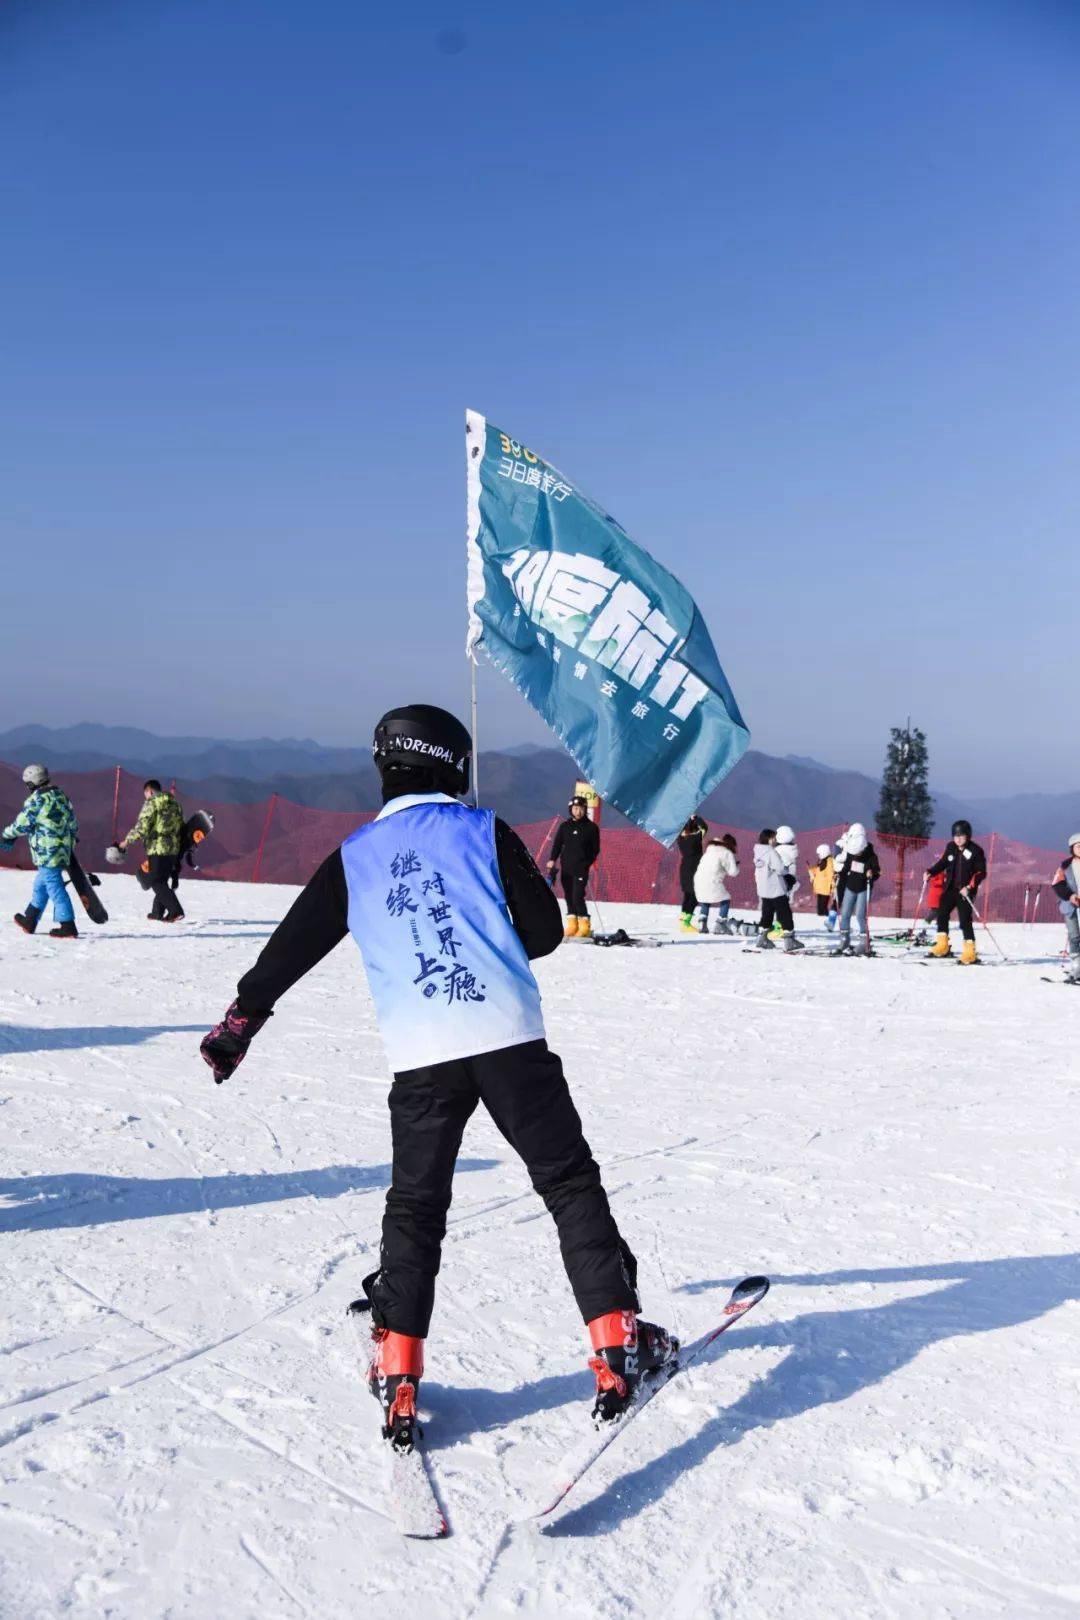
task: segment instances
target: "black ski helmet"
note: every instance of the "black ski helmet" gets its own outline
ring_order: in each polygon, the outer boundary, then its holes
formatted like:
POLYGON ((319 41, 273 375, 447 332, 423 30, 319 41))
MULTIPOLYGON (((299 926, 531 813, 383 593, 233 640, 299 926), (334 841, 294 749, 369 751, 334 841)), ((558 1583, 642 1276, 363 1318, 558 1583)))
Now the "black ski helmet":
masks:
POLYGON ((953 837, 961 835, 971 839, 973 835, 971 823, 965 819, 958 819, 952 825, 951 833, 953 837))
POLYGON ((442 708, 424 704, 412 704, 393 709, 385 714, 375 726, 372 748, 374 762, 382 777, 392 768, 428 771, 446 790, 456 796, 464 795, 469 790, 472 744, 469 732, 457 718, 442 708))

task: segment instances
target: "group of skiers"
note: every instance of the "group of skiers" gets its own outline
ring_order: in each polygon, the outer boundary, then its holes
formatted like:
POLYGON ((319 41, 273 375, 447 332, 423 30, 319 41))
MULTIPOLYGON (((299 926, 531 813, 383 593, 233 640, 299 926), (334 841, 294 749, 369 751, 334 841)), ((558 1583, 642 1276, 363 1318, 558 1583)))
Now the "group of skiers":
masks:
MULTIPOLYGON (((31 790, 16 818, 0 834, 0 850, 9 851, 17 839, 25 836, 36 872, 30 903, 12 919, 25 934, 33 934, 51 901, 55 925, 49 930, 50 938, 71 939, 79 937, 65 876, 74 861, 80 826, 69 794, 51 780, 49 770, 39 762, 25 766, 21 780, 31 790)), ((147 875, 154 899, 148 920, 174 923, 185 916, 177 896, 185 822, 181 804, 154 778, 143 783, 144 804, 135 825, 118 845, 110 845, 105 857, 113 864, 122 864, 125 850, 138 841, 144 844, 147 875)))
MULTIPOLYGON (((881 862, 863 824, 855 822, 833 846, 822 842, 807 867, 817 915, 837 938, 833 954, 860 955, 871 952, 868 911, 872 890, 881 877, 881 862)), ((923 895, 928 897, 937 933, 930 955, 937 959, 953 956, 948 929, 955 911, 963 941, 959 962, 974 966, 978 960, 974 924, 977 916, 976 895, 988 872, 985 852, 974 840, 970 822, 961 818, 952 825, 951 837, 940 858, 924 871, 923 895)), ((739 874, 738 845, 730 833, 710 837, 708 824, 697 814, 688 820, 679 836, 681 905, 680 924, 685 931, 708 932, 710 912, 717 911, 711 930, 715 935, 745 930, 730 919, 731 896, 726 883, 739 874)), ((804 948, 796 933, 792 903, 800 884, 798 848, 791 827, 763 828, 753 848, 753 870, 760 911, 756 926, 757 948, 796 951, 804 948)), ((1076 835, 1053 883, 1068 931, 1069 977, 1080 983, 1080 835, 1076 835)))

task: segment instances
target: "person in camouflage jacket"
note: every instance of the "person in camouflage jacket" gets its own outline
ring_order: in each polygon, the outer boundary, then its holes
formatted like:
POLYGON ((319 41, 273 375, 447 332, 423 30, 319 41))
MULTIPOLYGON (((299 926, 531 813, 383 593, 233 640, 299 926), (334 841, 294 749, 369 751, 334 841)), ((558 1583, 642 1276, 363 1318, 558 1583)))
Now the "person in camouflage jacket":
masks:
POLYGON ((175 797, 162 789, 160 782, 150 778, 144 785, 144 806, 135 825, 120 843, 122 851, 141 839, 144 845, 154 901, 149 919, 170 922, 180 921, 184 914, 171 881, 179 877, 179 863, 185 823, 183 809, 175 797))
POLYGON ((50 931, 53 937, 77 937, 72 903, 64 882, 63 870, 70 863, 78 836, 78 822, 71 800, 63 790, 51 782, 46 767, 37 764, 25 767, 22 781, 33 788, 18 815, 0 835, 0 848, 9 849, 20 836, 27 838, 32 859, 37 871, 31 902, 14 920, 23 931, 32 934, 51 899, 56 926, 50 931))

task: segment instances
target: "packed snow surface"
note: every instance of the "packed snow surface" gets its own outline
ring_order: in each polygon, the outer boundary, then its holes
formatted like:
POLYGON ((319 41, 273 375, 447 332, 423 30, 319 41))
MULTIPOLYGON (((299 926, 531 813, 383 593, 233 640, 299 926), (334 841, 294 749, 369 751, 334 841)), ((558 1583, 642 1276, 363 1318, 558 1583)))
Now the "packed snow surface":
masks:
MULTIPOLYGON (((196 1048, 292 897, 289 889, 187 883, 185 925, 153 925, 131 877, 106 876, 102 892, 114 920, 70 943, 21 936, 6 919, 30 897, 25 874, 0 873, 0 1214, 3 1290, 0 1414, 0 1614, 7 1620, 62 1616, 148 1620, 513 1616, 607 1617, 1068 1616, 1080 1615, 1080 1227, 1077 1057, 1080 991, 1059 985, 1060 927, 995 927, 1001 945, 1025 964, 1004 966, 983 934, 981 970, 887 953, 869 962, 745 954, 742 941, 683 941, 666 949, 563 948, 538 966, 552 1046, 561 1053, 620 1224, 639 1257, 645 1312, 691 1339, 711 1326, 733 1280, 754 1271, 773 1277, 769 1297, 643 1413, 544 1528, 522 1521, 588 1423, 587 1351, 548 1218, 511 1151, 479 1112, 463 1144, 422 1393, 433 1470, 452 1533, 442 1542, 403 1541, 386 1517, 382 1446, 345 1308, 375 1263, 389 1155, 386 1067, 357 953, 348 940, 282 1003, 234 1079, 217 1089, 196 1048)), ((671 912, 608 907, 604 921, 671 938, 671 912)))

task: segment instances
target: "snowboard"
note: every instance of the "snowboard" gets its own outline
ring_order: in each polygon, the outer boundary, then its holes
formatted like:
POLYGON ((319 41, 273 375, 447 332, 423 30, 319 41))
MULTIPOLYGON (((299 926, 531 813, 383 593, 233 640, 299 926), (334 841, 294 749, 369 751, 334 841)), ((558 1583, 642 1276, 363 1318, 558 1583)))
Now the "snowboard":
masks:
POLYGON ((101 925, 109 921, 108 912, 94 890, 100 886, 100 880, 93 874, 88 874, 73 853, 66 867, 67 874, 72 888, 79 899, 89 919, 96 924, 101 925))
MULTIPOLYGON (((214 829, 215 819, 212 812, 200 809, 192 814, 185 823, 182 834, 181 846, 177 859, 176 881, 179 879, 181 865, 186 862, 193 870, 198 870, 198 864, 194 857, 201 845, 214 829)), ((140 863, 137 874, 141 887, 148 891, 151 887, 149 858, 140 863)))

